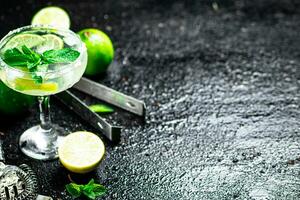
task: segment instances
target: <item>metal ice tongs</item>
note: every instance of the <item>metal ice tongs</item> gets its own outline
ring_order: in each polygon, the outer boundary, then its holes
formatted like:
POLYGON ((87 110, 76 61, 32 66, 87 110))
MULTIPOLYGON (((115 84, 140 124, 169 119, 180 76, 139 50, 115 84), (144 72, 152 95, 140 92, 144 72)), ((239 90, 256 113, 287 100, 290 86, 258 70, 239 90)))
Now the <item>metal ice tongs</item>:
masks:
POLYGON ((41 195, 38 195, 38 185, 35 173, 31 169, 30 167, 24 164, 20 165, 19 167, 10 165, 4 165, 4 158, 2 148, 2 140, 0 140, 0 199, 3 200, 51 200, 53 198, 41 195))
MULTIPOLYGON (((98 99, 106 102, 115 106, 123 109, 127 111, 143 117, 145 116, 146 107, 144 102, 114 90, 105 86, 83 77, 78 83, 72 87, 82 92, 90 95, 98 99)), ((107 122, 101 117, 97 114, 91 111, 86 104, 69 91, 68 90, 55 95, 58 99, 77 114, 84 120, 95 128, 100 131, 111 141, 115 142, 120 139, 121 127, 112 125, 107 122)))

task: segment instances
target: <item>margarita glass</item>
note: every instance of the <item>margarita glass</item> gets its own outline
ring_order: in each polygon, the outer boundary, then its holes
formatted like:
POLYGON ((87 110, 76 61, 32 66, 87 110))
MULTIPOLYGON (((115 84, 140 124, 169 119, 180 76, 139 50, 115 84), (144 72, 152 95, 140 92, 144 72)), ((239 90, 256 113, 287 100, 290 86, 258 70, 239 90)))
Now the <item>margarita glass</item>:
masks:
POLYGON ((0 42, 0 78, 6 85, 15 91, 29 95, 37 96, 39 104, 40 114, 40 124, 30 128, 21 135, 19 141, 20 148, 23 153, 32 158, 42 160, 50 160, 58 157, 57 150, 59 144, 63 138, 67 134, 65 130, 57 125, 51 123, 49 100, 49 96, 65 90, 71 87, 80 80, 85 70, 87 63, 87 54, 85 45, 75 33, 69 30, 59 29, 47 26, 38 25, 28 26, 19 28, 8 33, 0 42), (3 58, 4 53, 7 49, 20 48, 25 45, 34 51, 41 54, 46 51, 56 49, 69 48, 78 52, 79 56, 72 62, 48 64, 46 66, 46 70, 42 70, 33 72, 24 67, 10 66, 3 58), (42 78, 42 81, 37 81, 37 76, 42 78))

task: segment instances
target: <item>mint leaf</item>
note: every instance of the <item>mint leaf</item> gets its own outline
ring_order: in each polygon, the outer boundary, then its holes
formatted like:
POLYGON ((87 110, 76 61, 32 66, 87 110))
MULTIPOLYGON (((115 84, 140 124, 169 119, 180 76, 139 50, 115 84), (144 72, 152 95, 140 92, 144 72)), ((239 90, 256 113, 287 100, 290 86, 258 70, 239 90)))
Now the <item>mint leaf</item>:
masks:
POLYGON ((96 197, 104 195, 106 192, 106 191, 105 187, 99 184, 94 183, 94 179, 91 179, 91 180, 88 184, 84 186, 83 191, 84 194, 91 199, 95 199, 96 197))
POLYGON ((106 189, 105 187, 99 184, 95 183, 94 184, 94 179, 91 179, 89 183, 85 185, 80 185, 73 183, 66 185, 66 188, 68 192, 73 198, 77 198, 83 195, 89 198, 90 199, 95 199, 105 194, 107 190, 106 189))
POLYGON ((37 64, 35 65, 38 65, 41 61, 41 55, 35 52, 29 48, 25 45, 24 45, 20 48, 22 48, 23 53, 31 57, 32 62, 37 64))
POLYGON ((94 112, 99 113, 113 113, 114 111, 114 109, 106 105, 102 104, 93 104, 95 105, 90 105, 89 108, 91 110, 94 112))
POLYGON ((9 65, 13 67, 20 66, 20 67, 25 66, 27 66, 27 63, 30 62, 31 62, 31 57, 22 53, 19 49, 15 48, 11 49, 6 50, 3 56, 3 60, 9 65))
POLYGON ((73 198, 77 198, 81 196, 82 193, 81 190, 80 186, 74 183, 69 183, 71 184, 68 184, 65 186, 67 191, 73 198))
POLYGON ((94 179, 91 179, 88 184, 84 185, 83 188, 83 192, 91 193, 93 189, 94 181, 94 179))
POLYGON ((44 62, 49 64, 56 63, 67 63, 75 61, 79 56, 80 54, 79 52, 70 48, 62 48, 64 49, 56 50, 48 50, 42 54, 44 62))
POLYGON ((88 187, 93 186, 94 182, 94 179, 92 178, 87 185, 83 186, 86 187, 88 187))
POLYGON ((107 191, 105 187, 99 184, 94 184, 93 192, 95 195, 96 196, 100 196, 104 195, 107 191))
POLYGON ((92 192, 90 192, 83 190, 83 194, 90 199, 94 199, 92 200, 96 199, 96 195, 92 192))
POLYGON ((38 84, 42 84, 43 82, 43 77, 38 75, 35 73, 32 75, 32 79, 33 78, 35 83, 38 84))
POLYGON ((33 69, 38 66, 41 61, 41 58, 36 59, 38 60, 33 60, 32 62, 28 62, 27 64, 27 68, 30 70, 33 69))
POLYGON ((43 83, 43 78, 39 72, 47 72, 48 68, 47 64, 66 63, 73 62, 78 58, 80 54, 78 51, 68 48, 57 50, 50 50, 45 52, 41 55, 29 48, 24 44, 20 49, 16 48, 9 49, 4 52, 3 59, 6 63, 12 67, 26 67, 29 71, 33 73, 32 77, 36 83, 43 83))
POLYGON ((33 51, 25 45, 24 44, 21 48, 24 54, 30 55, 31 57, 31 54, 35 54, 35 52, 33 51))

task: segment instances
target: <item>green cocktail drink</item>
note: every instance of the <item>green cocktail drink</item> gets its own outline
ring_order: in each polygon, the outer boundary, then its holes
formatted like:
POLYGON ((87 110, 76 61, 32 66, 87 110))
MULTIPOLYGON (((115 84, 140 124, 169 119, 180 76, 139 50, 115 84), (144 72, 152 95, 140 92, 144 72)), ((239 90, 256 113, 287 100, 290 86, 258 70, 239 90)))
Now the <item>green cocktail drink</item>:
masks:
POLYGON ((53 159, 57 157, 57 148, 61 140, 66 134, 64 130, 56 125, 51 124, 49 108, 49 95, 56 94, 69 88, 79 81, 85 70, 87 62, 87 56, 86 49, 84 45, 76 34, 69 30, 58 29, 46 26, 28 26, 17 29, 8 33, 0 42, 0 78, 10 88, 18 92, 29 95, 37 96, 39 100, 40 113, 41 124, 30 128, 21 135, 19 144, 23 153, 33 158, 44 160, 53 159))

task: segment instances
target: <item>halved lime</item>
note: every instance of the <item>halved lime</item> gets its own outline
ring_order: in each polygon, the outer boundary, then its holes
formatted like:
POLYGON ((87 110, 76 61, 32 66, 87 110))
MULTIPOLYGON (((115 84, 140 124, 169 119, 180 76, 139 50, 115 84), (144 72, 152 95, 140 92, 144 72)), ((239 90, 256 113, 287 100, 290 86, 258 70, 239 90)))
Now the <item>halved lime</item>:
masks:
POLYGON ((42 44, 45 40, 43 37, 35 34, 23 33, 25 34, 19 34, 10 39, 7 43, 2 51, 4 52, 5 51, 8 49, 14 48, 17 47, 22 47, 20 46, 25 45, 29 48, 31 48, 42 44))
POLYGON ((59 7, 50 6, 52 7, 47 7, 42 9, 35 14, 32 20, 31 24, 34 25, 50 25, 57 28, 69 29, 70 27, 70 19, 66 11, 59 7))
POLYGON ((48 34, 41 36, 44 38, 44 42, 40 45, 38 46, 36 50, 38 53, 42 53, 48 50, 58 49, 62 49, 64 45, 64 43, 62 39, 57 36, 53 34, 48 34))
POLYGON ((64 167, 73 172, 78 173, 86 173, 91 171, 97 167, 103 158, 105 153, 105 147, 103 142, 98 136, 93 133, 84 131, 80 131, 78 132, 72 133, 65 137, 65 138, 59 147, 58 152, 59 158, 64 167))

